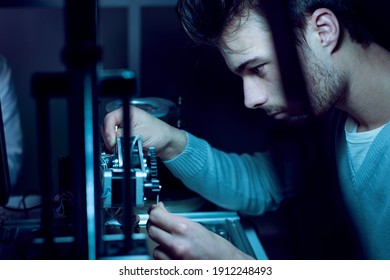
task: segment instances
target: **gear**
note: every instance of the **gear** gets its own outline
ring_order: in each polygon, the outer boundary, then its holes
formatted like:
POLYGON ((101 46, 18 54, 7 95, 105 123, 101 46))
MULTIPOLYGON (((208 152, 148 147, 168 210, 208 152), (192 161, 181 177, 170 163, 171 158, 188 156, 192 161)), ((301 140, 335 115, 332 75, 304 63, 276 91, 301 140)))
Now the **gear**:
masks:
POLYGON ((147 174, 148 172, 147 180, 145 183, 145 193, 148 189, 147 193, 149 194, 153 194, 155 195, 159 193, 161 188, 159 179, 158 178, 158 173, 157 154, 155 148, 156 147, 149 147, 148 155, 147 159, 148 163, 147 174))
POLYGON ((151 180, 158 180, 158 171, 157 156, 156 152, 155 147, 150 147, 149 150, 149 158, 148 156, 149 162, 149 168, 151 180))

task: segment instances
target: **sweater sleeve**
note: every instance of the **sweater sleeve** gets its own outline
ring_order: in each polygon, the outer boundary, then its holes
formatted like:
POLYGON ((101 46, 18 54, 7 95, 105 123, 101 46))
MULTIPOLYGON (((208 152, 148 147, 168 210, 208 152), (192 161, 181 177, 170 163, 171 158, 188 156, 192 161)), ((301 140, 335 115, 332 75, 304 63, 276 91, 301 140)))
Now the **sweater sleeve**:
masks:
POLYGON ((186 186, 217 205, 227 209, 253 215, 276 209, 280 202, 286 194, 281 185, 269 159, 267 153, 256 153, 252 155, 246 154, 239 155, 234 153, 226 153, 211 147, 206 141, 198 138, 186 132, 188 137, 188 141, 186 149, 177 157, 164 163, 177 178, 181 179, 186 186))

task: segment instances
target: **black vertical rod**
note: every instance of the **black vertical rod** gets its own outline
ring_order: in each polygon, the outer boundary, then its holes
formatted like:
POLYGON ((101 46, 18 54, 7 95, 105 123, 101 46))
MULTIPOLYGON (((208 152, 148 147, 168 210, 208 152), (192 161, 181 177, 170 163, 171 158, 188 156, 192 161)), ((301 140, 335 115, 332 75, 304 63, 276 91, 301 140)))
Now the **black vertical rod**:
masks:
POLYGON ((130 172, 131 166, 131 152, 130 145, 131 147, 130 138, 131 133, 130 128, 130 118, 129 97, 123 97, 123 114, 124 126, 123 130, 124 134, 124 165, 123 167, 125 171, 124 174, 124 186, 123 190, 124 194, 124 200, 123 223, 124 245, 123 249, 125 254, 129 254, 134 247, 132 236, 133 232, 133 224, 132 220, 133 216, 133 208, 135 204, 134 198, 135 188, 134 184, 134 180, 131 180, 131 176, 130 172))
POLYGON ((334 159, 330 156, 328 146, 330 141, 334 142, 334 135, 324 135, 330 131, 325 127, 326 123, 322 118, 316 118, 310 107, 309 94, 307 90, 303 73, 299 60, 295 35, 291 16, 289 12, 288 1, 280 0, 270 0, 262 2, 267 12, 267 16, 273 36, 277 56, 279 61, 282 80, 291 115, 300 115, 305 114, 309 117, 301 121, 291 121, 288 126, 278 127, 285 130, 289 129, 289 147, 284 154, 284 163, 290 174, 294 172, 295 180, 300 184, 294 184, 297 202, 293 206, 304 215, 299 215, 299 220, 290 225, 289 235, 294 241, 292 245, 298 254, 298 258, 323 259, 333 258, 341 255, 345 258, 345 247, 349 255, 356 253, 355 249, 351 251, 351 245, 355 246, 353 238, 345 239, 345 230, 348 230, 350 219, 346 216, 343 202, 337 198, 342 197, 338 185, 337 172, 334 168, 334 159), (314 160, 318 163, 314 171, 307 163, 314 160), (288 164, 292 159, 295 165, 288 164), (290 159, 286 160, 286 153, 290 159), (336 233, 332 231, 337 228, 336 233))
POLYGON ((303 115, 312 115, 309 102, 306 86, 298 56, 296 46, 295 34, 293 28, 290 16, 288 10, 287 2, 283 0, 267 0, 269 1, 262 1, 266 12, 266 16, 272 32, 275 48, 279 63, 284 92, 288 102, 290 113, 292 116, 303 115))
POLYGON ((50 107, 48 98, 44 96, 38 96, 39 93, 33 93, 37 100, 38 139, 39 161, 39 176, 40 188, 42 199, 41 227, 43 242, 42 254, 39 258, 46 259, 56 256, 53 239, 53 214, 51 204, 53 196, 52 189, 53 183, 51 163, 51 143, 50 139, 51 135, 50 122, 50 107))
POLYGON ((98 157, 99 146, 98 141, 98 131, 97 127, 98 121, 98 76, 97 72, 101 58, 101 51, 97 44, 97 9, 98 5, 96 0, 67 0, 65 4, 66 36, 66 45, 64 51, 64 59, 70 80, 69 114, 70 136, 70 153, 72 170, 72 183, 75 196, 75 239, 78 257, 82 259, 95 259, 99 257, 101 245, 101 223, 99 191, 98 157))

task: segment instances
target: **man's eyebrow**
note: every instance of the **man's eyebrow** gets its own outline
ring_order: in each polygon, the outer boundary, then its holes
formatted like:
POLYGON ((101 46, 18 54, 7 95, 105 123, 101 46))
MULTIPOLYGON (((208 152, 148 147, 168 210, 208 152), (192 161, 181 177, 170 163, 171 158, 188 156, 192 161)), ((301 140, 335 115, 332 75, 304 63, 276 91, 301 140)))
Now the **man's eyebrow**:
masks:
POLYGON ((241 73, 246 69, 248 65, 258 61, 262 59, 259 57, 255 57, 250 59, 249 59, 240 64, 239 66, 234 69, 236 73, 241 73))

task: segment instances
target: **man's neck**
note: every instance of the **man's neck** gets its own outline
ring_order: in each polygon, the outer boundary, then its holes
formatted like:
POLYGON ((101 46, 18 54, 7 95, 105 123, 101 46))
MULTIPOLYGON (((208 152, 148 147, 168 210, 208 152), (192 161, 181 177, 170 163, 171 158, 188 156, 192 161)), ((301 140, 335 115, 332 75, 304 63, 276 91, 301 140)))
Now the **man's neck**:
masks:
POLYGON ((383 125, 390 120, 390 53, 376 44, 373 44, 366 49, 354 46, 353 56, 349 58, 351 62, 348 62, 350 82, 348 91, 343 102, 337 106, 351 115, 358 123, 358 132, 365 131, 374 129, 383 125))

